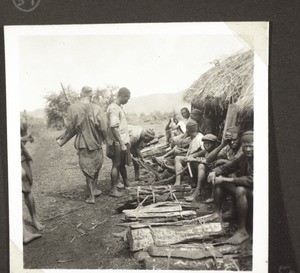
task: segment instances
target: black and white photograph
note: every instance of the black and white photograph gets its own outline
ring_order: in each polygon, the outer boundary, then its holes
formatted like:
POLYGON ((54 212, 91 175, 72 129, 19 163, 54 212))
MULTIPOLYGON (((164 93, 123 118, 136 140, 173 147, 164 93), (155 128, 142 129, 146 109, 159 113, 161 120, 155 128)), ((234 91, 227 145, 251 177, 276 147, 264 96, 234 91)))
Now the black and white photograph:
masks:
POLYGON ((4 26, 6 79, 10 254, 11 268, 17 272, 57 272, 74 272, 94 272, 98 270, 162 270, 222 272, 241 271, 263 273, 268 271, 268 171, 268 64, 269 22, 199 22, 195 23, 148 23, 81 25, 56 25, 4 26))

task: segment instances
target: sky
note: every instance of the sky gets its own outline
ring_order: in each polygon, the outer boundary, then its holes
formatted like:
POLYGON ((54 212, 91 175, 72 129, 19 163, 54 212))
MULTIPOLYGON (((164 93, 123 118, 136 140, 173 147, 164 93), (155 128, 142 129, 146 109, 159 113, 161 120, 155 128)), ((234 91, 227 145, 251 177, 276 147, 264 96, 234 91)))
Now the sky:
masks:
POLYGON ((133 97, 148 95, 152 93, 172 93, 181 91, 187 88, 203 73, 213 66, 212 61, 216 59, 225 58, 246 47, 224 24, 214 24, 211 33, 209 24, 196 24, 196 31, 190 31, 193 27, 188 28, 162 24, 158 24, 150 31, 144 30, 129 32, 123 29, 115 31, 108 30, 97 33, 84 33, 53 31, 49 33, 41 31, 20 36, 18 40, 18 56, 20 89, 20 110, 32 111, 36 109, 44 107, 44 96, 50 92, 59 92, 61 88, 61 82, 66 86, 70 85, 74 90, 79 91, 86 84, 94 89, 112 85, 120 87, 124 86, 130 89, 133 97))

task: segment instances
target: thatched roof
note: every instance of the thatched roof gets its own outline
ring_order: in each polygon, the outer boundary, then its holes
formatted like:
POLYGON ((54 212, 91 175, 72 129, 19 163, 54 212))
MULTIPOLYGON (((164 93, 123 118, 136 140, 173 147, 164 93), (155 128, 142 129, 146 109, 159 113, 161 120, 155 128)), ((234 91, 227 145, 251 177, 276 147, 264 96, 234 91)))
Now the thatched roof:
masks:
POLYGON ((220 62, 214 62, 215 66, 199 77, 186 91, 184 96, 184 100, 198 107, 204 107, 207 102, 217 104, 222 108, 226 108, 231 97, 238 107, 239 112, 253 112, 253 80, 254 56, 252 52, 248 51, 247 52, 243 51, 235 54, 220 62))

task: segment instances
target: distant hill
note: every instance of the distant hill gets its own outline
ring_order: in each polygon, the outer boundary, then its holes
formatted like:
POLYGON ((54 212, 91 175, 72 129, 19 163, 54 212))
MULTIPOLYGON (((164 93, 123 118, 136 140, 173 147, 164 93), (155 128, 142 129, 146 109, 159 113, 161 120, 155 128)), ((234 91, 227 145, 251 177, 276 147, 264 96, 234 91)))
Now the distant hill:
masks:
POLYGON ((27 111, 27 113, 28 115, 36 118, 40 118, 44 119, 46 116, 44 109, 45 108, 41 108, 37 109, 33 111, 27 111))
MULTIPOLYGON (((174 109, 178 113, 182 107, 186 107, 190 108, 190 104, 183 101, 183 97, 184 91, 180 92, 171 94, 162 93, 152 94, 150 95, 132 98, 129 101, 124 107, 125 112, 135 113, 140 114, 140 113, 149 114, 155 111, 165 112, 169 112, 174 109)), ((45 113, 44 108, 40 108, 33 111, 27 111, 27 114, 33 117, 37 118, 41 118, 43 119, 47 117, 45 113)))
POLYGON ((125 112, 130 112, 139 114, 142 113, 148 114, 156 111, 165 112, 169 112, 174 109, 178 113, 182 107, 186 107, 190 108, 190 104, 183 101, 183 97, 184 91, 180 92, 171 94, 160 93, 139 97, 132 97, 129 101, 124 107, 125 112))

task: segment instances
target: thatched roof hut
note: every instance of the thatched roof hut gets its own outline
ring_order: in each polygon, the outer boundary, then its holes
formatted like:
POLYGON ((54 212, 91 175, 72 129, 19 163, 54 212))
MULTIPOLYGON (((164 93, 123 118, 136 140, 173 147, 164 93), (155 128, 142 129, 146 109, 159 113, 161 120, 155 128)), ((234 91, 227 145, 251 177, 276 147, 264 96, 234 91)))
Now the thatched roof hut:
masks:
POLYGON ((184 96, 184 100, 190 103, 195 107, 200 108, 204 108, 208 104, 220 107, 220 109, 227 109, 230 98, 238 106, 238 110, 244 114, 251 114, 253 110, 253 81, 254 59, 253 53, 249 51, 243 51, 235 54, 220 62, 215 62, 215 66, 199 77, 186 91, 184 96))

